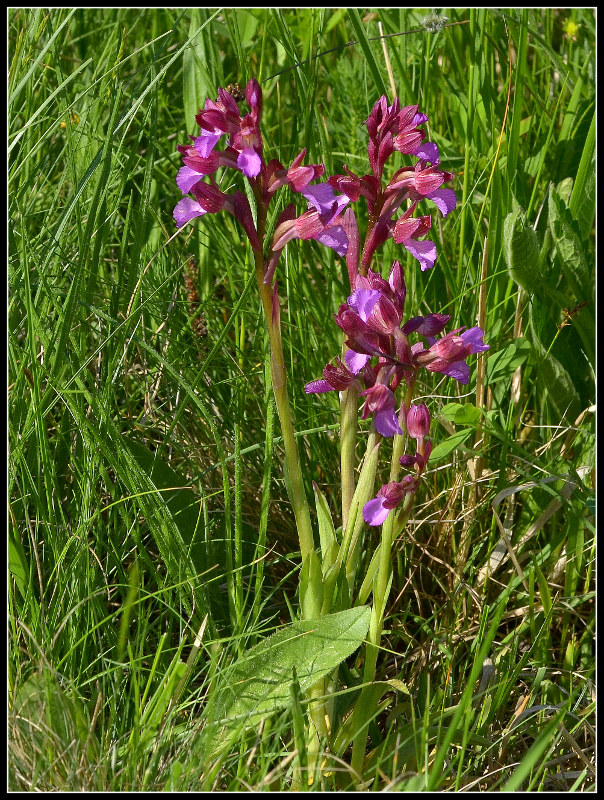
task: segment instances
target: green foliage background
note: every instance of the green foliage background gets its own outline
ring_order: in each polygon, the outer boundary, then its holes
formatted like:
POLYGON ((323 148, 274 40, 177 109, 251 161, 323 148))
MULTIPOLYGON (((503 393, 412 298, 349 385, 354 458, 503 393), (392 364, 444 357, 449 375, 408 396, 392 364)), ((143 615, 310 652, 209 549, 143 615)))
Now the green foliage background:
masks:
MULTIPOLYGON (((411 258, 406 265, 409 315, 444 310, 456 326, 473 326, 482 312, 490 346, 484 378, 474 370, 468 388, 434 380, 423 388, 439 415, 432 434, 439 449, 409 529, 398 543, 381 676, 389 683, 383 715, 372 724, 366 779, 373 789, 588 789, 592 784, 595 285, 595 17, 593 9, 446 9, 431 30, 426 9, 11 9, 9 13, 9 586, 11 742, 10 783, 12 790, 287 789, 301 710, 294 679, 292 703, 273 719, 209 749, 206 712, 236 656, 296 615, 297 541, 281 473, 279 436, 267 379, 267 348, 249 250, 233 220, 222 214, 177 232, 172 217, 180 158, 175 148, 195 132, 195 111, 222 86, 258 77, 264 91, 263 132, 268 154, 287 164, 306 146, 308 163, 325 163, 326 172, 367 171, 365 118, 382 92, 392 99, 389 71, 402 104, 420 103, 445 168, 457 173, 458 211, 433 223, 439 256, 434 270, 423 275, 411 258), (496 664, 495 676, 476 700, 474 678, 488 677, 487 654, 496 664)), ((346 268, 332 252, 309 242, 290 245, 278 269, 292 398, 309 498, 316 481, 338 519, 337 398, 302 392, 341 345, 331 316, 348 295, 346 268)), ((344 753, 317 777, 311 788, 341 790, 351 785, 344 753)), ((345 717, 359 680, 358 663, 350 658, 343 666, 339 716, 345 717)), ((399 252, 391 241, 380 254, 384 274, 399 252)), ((376 544, 369 532, 365 559, 376 544)))

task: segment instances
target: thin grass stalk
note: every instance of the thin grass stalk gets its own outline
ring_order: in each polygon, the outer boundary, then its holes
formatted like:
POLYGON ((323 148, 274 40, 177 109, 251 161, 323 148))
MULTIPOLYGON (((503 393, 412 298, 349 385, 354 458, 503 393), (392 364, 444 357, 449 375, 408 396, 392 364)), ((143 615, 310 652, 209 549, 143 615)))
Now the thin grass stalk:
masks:
POLYGON ((460 231, 459 254, 458 269, 462 271, 464 257, 466 256, 465 244, 468 209, 468 203, 470 187, 470 165, 473 152, 472 146, 475 108, 474 96, 475 92, 474 84, 475 80, 475 63, 474 44, 476 35, 477 15, 476 9, 470 9, 470 46, 471 50, 470 61, 468 68, 468 95, 467 124, 466 128, 463 185, 459 227, 460 231))

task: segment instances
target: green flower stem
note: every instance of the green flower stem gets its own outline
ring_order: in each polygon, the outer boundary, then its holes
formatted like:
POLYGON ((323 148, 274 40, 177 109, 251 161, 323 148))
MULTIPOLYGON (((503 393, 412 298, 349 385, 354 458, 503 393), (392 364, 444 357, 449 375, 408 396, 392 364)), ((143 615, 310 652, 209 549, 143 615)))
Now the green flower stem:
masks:
MULTIPOLYGON (((381 688, 374 683, 385 612, 392 579, 392 546, 395 538, 408 519, 413 505, 413 494, 409 494, 404 500, 399 512, 389 514, 382 526, 382 536, 380 544, 379 563, 373 589, 373 604, 365 655, 363 678, 363 688, 354 710, 352 730, 355 731, 351 764, 353 770, 362 775, 366 748, 369 722, 373 719, 381 694, 381 688)), ((394 436, 389 481, 397 480, 400 470, 399 458, 403 454, 407 440, 406 431, 405 410, 410 407, 414 392, 414 382, 408 387, 399 415, 399 423, 405 434, 394 436)))
POLYGON ((269 338, 271 353, 271 374, 275 401, 280 423, 285 453, 284 476, 288 493, 294 512, 299 540, 302 562, 314 548, 314 541, 307 498, 304 487, 287 388, 287 377, 282 344, 279 309, 273 307, 273 291, 269 284, 264 283, 265 267, 263 249, 266 221, 266 210, 262 204, 260 188, 253 185, 257 203, 257 233, 260 246, 254 253, 256 276, 263 307, 269 338))
POLYGON ((363 687, 354 709, 352 729, 355 733, 353 743, 351 766, 359 775, 363 775, 363 764, 365 756, 369 722, 373 719, 383 689, 374 683, 384 618, 392 577, 392 566, 391 553, 396 529, 400 530, 410 515, 413 502, 413 495, 407 495, 398 515, 390 514, 383 525, 380 546, 380 560, 373 591, 373 607, 367 641, 363 677, 363 687))
POLYGON ((364 522, 362 515, 362 509, 364 505, 371 497, 373 490, 381 441, 381 436, 374 429, 369 435, 366 452, 356 488, 351 501, 346 525, 343 531, 343 536, 336 560, 334 572, 336 575, 343 565, 348 563, 363 528, 364 522))
MULTIPOLYGON (((355 549, 364 524, 362 513, 363 506, 370 498, 373 490, 382 436, 373 429, 369 436, 365 456, 357 484, 348 506, 347 520, 343 530, 343 536, 335 562, 325 577, 324 586, 323 613, 327 613, 331 610, 341 610, 339 606, 334 609, 333 604, 336 586, 340 586, 338 582, 345 567, 348 586, 345 596, 352 597, 354 575, 349 575, 349 559, 355 549)), ((316 700, 311 706, 311 715, 316 728, 319 721, 313 707, 321 710, 322 721, 327 733, 335 736, 332 726, 334 703, 333 692, 337 671, 322 682, 322 696, 319 700, 318 686, 316 694, 310 694, 316 700)), ((354 433, 356 438, 356 408, 354 409, 355 429, 354 433)), ((342 593, 339 589, 336 598, 338 602, 342 593)), ((357 401, 356 391, 354 396, 355 408, 357 401)))
MULTIPOLYGON (((310 559, 314 549, 314 541, 307 498, 305 492, 287 388, 287 376, 282 343, 279 308, 274 305, 279 302, 270 285, 264 282, 265 268, 263 249, 266 219, 266 211, 262 204, 257 187, 255 187, 257 203, 257 230, 260 248, 254 251, 257 282, 261 298, 269 339, 271 355, 271 376, 276 407, 279 418, 285 454, 284 475, 287 490, 294 512, 300 547, 302 566, 310 559)), ((308 691, 309 705, 309 735, 307 768, 309 777, 313 774, 320 747, 320 738, 327 735, 328 729, 325 717, 325 681, 321 680, 308 691)), ((300 585, 300 598, 304 597, 307 592, 313 593, 312 580, 308 586, 300 585)), ((302 603, 302 616, 304 616, 304 603, 302 603)), ((319 607, 322 600, 317 598, 319 607)))
POLYGON ((340 439, 341 449, 342 521, 343 531, 347 526, 349 513, 355 489, 355 457, 358 427, 358 390, 352 386, 343 393, 340 408, 340 439))
POLYGON ((287 388, 287 379, 277 310, 273 314, 273 299, 271 286, 263 283, 264 271, 264 262, 261 254, 256 254, 258 284, 265 314, 271 350, 271 374, 275 401, 280 423, 285 453, 284 474, 286 484, 294 512, 303 564, 306 557, 314 548, 314 541, 311 524, 309 509, 303 482, 298 450, 295 438, 292 417, 287 388))

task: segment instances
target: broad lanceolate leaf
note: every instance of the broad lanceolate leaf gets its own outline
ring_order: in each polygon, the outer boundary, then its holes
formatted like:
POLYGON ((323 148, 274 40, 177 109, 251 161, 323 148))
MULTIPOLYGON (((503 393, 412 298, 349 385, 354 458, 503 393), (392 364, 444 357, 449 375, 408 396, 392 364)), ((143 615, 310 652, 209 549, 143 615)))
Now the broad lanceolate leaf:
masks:
POLYGON ((9 533, 8 544, 8 560, 9 570, 22 597, 27 597, 27 592, 29 573, 29 567, 26 555, 22 545, 18 538, 14 538, 9 533))
POLYGON ((291 701, 290 686, 294 666, 301 691, 306 691, 331 672, 360 646, 367 634, 370 618, 370 607, 363 606, 343 611, 312 620, 303 620, 290 624, 256 645, 221 676, 221 695, 217 703, 217 711, 220 716, 216 721, 223 724, 241 725, 245 727, 257 725, 260 718, 286 707, 291 701))
POLYGON ((474 405, 470 403, 449 403, 441 409, 440 414, 451 422, 461 425, 476 425, 480 420, 483 412, 474 405))
POLYGON ((582 234, 579 225, 572 217, 571 213, 559 195, 556 189, 550 186, 548 222, 553 240, 559 257, 556 262, 560 267, 575 298, 575 303, 569 295, 568 304, 571 308, 579 303, 584 304, 581 314, 573 320, 573 324, 580 336, 587 356, 593 365, 595 354, 595 317, 594 312, 595 264, 589 257, 587 237, 582 234))
POLYGON ((531 318, 530 325, 533 336, 533 344, 537 354, 539 367, 538 371, 540 390, 547 393, 549 400, 561 419, 573 422, 582 409, 579 394, 571 376, 566 368, 554 357, 552 353, 547 351, 539 339, 531 318))
POLYGON ((182 541, 196 567, 200 572, 208 568, 204 555, 201 531, 202 523, 200 513, 200 502, 188 484, 187 479, 177 473, 158 456, 133 438, 125 437, 124 441, 139 466, 158 490, 182 537, 182 541))
POLYGON ((540 282, 541 278, 539 268, 540 247, 538 237, 533 228, 526 224, 523 210, 519 209, 507 215, 504 223, 503 236, 504 256, 509 273, 513 280, 529 293, 533 293, 540 282))
POLYGON ((574 219, 578 222, 582 235, 586 236, 591 233, 595 212, 595 160, 596 116, 594 111, 586 140, 584 145, 580 163, 577 171, 569 208, 574 219))
POLYGON ((60 769, 63 764, 63 759, 68 750, 82 747, 90 758, 96 758, 97 740, 90 727, 83 703, 69 687, 65 689, 61 688, 57 676, 45 667, 32 675, 19 687, 14 703, 14 709, 16 716, 26 735, 22 739, 30 742, 32 755, 36 755, 37 763, 51 769, 45 758, 60 769))

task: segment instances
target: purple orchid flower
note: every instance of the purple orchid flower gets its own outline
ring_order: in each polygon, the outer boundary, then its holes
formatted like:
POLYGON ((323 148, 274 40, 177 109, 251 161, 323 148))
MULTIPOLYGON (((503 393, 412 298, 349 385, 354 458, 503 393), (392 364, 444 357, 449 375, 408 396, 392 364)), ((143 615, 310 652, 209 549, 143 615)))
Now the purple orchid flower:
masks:
POLYGON ((407 475, 399 482, 394 481, 384 485, 379 489, 376 497, 365 504, 363 510, 363 516, 365 520, 369 525, 376 526, 381 525, 386 519, 391 510, 399 506, 408 495, 414 494, 417 488, 417 479, 415 476, 407 475))
POLYGON ((345 256, 348 248, 348 238, 343 226, 342 215, 350 199, 344 195, 336 196, 331 186, 326 183, 303 188, 301 192, 307 199, 309 203, 309 210, 297 218, 283 220, 276 227, 271 248, 273 252, 281 251, 288 242, 294 239, 314 239, 333 249, 341 256, 345 256))
MULTIPOLYGON (((402 380, 410 387, 415 383, 418 371, 422 368, 447 375, 466 385, 469 380, 469 368, 465 360, 471 355, 488 350, 482 329, 475 327, 469 330, 458 329, 438 338, 451 318, 445 314, 430 314, 403 320, 403 312, 406 295, 406 288, 400 262, 394 261, 388 281, 370 269, 366 276, 357 275, 353 292, 333 317, 346 336, 345 364, 340 361, 341 368, 345 369, 348 383, 337 387, 324 372, 324 381, 314 381, 306 386, 306 393, 347 389, 357 375, 367 388, 359 393, 366 398, 362 418, 373 414, 376 429, 383 437, 402 433, 399 425, 394 392, 402 380), (413 344, 408 339, 415 334, 424 337, 428 346, 421 340, 413 344)), ((420 416, 425 427, 427 408, 414 407, 413 413, 408 422, 409 432, 418 430, 420 416)))

